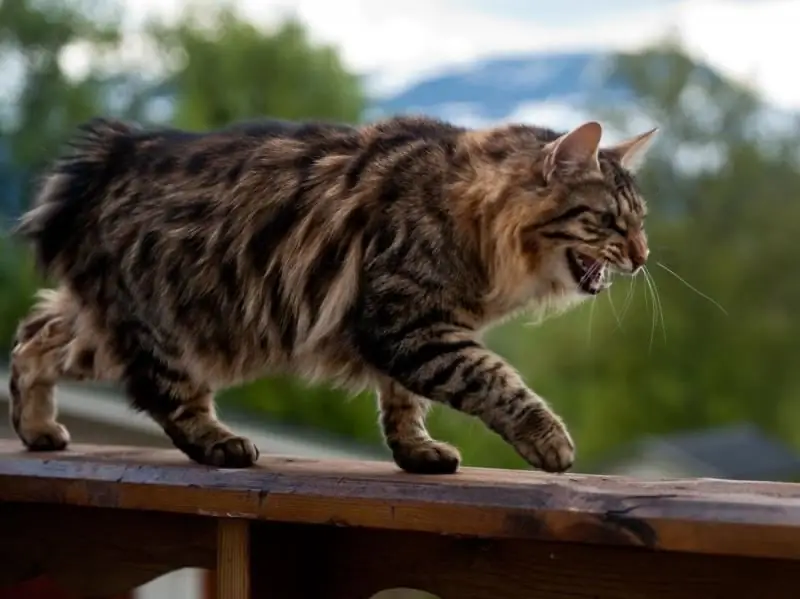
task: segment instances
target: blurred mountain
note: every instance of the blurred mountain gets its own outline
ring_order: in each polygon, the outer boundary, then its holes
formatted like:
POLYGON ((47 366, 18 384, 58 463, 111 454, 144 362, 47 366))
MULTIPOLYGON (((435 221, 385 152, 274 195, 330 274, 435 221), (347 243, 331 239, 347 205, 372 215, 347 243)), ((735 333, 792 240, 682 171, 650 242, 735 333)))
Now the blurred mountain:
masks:
POLYGON ((443 118, 452 118, 453 113, 460 119, 471 118, 477 121, 491 121, 511 120, 528 106, 561 104, 577 109, 590 103, 606 105, 632 102, 634 98, 630 88, 623 79, 613 74, 614 55, 598 53, 560 53, 556 54, 530 54, 487 59, 449 70, 416 82, 391 96, 375 98, 374 114, 411 113, 422 113, 443 118))
MULTIPOLYGON (((618 54, 598 51, 574 53, 539 53, 497 57, 455 67, 418 80, 392 94, 374 94, 369 119, 400 113, 426 114, 468 126, 477 126, 506 121, 531 123, 561 129, 572 127, 582 118, 604 118, 608 111, 621 109, 638 121, 635 127, 646 126, 648 121, 632 87, 615 68, 618 54)), ((698 87, 706 88, 718 85, 736 85, 706 65, 697 64, 693 77, 698 87)), ((796 115, 767 106, 756 127, 765 130, 783 126, 796 115)), ((692 110, 703 111, 702 99, 692 98, 692 110)), ((651 66, 654 73, 660 68, 657 58, 651 66)))

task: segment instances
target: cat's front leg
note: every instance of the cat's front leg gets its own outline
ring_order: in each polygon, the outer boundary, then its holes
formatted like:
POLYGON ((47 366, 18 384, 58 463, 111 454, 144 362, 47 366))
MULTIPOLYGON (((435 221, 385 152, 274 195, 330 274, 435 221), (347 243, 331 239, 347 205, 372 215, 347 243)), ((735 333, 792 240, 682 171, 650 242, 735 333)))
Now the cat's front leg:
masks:
POLYGON ((402 339, 383 338, 375 334, 366 345, 370 345, 369 359, 381 370, 411 392, 477 417, 514 447, 519 454, 533 466, 549 472, 564 472, 573 465, 575 451, 573 442, 561 419, 548 407, 545 401, 526 386, 517 372, 500 357, 477 342, 470 331, 450 331, 443 333, 433 328, 425 330, 417 330, 402 339))

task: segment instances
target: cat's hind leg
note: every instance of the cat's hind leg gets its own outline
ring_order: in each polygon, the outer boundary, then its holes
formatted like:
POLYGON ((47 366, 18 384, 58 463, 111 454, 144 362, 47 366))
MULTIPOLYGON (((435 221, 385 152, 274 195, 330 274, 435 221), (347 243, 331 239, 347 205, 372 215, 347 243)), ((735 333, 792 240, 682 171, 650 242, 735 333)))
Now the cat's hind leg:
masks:
POLYGON ((126 366, 124 375, 126 391, 135 408, 146 412, 160 425, 176 447, 194 461, 202 464, 226 468, 242 468, 252 466, 259 458, 259 451, 249 439, 236 435, 219 420, 216 414, 213 393, 206 385, 196 382, 185 369, 141 348, 137 348, 129 355, 125 356, 126 366))
POLYGON ((81 325, 82 319, 78 303, 67 290, 62 288, 57 290, 44 290, 39 292, 38 300, 29 314, 18 326, 11 354, 9 389, 10 397, 10 418, 13 428, 26 447, 32 450, 43 451, 61 450, 67 447, 71 437, 66 428, 57 421, 57 407, 54 395, 54 386, 59 379, 81 380, 95 378, 95 356, 97 352, 94 342, 81 325))
POLYGON ((432 438, 425 426, 425 418, 430 405, 428 401, 407 391, 394 381, 386 380, 379 387, 380 424, 387 444, 392 452, 395 463, 404 470, 411 473, 426 474, 448 474, 456 472, 460 463, 460 455, 457 449, 450 445, 432 438))

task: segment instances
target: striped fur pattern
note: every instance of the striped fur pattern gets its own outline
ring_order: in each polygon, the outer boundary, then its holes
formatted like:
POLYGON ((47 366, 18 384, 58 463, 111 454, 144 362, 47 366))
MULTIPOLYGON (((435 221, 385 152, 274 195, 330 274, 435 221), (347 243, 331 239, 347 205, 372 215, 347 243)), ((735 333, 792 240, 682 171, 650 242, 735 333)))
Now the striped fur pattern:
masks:
POLYGON ((134 407, 148 413, 191 460, 220 467, 248 467, 258 459, 258 448, 219 422, 212 397, 218 389, 278 372, 358 390, 371 386, 379 396, 380 424, 397 465, 410 472, 451 474, 461 462, 457 448, 431 438, 424 423, 429 402, 438 402, 479 418, 534 466, 549 471, 566 471, 574 461, 574 445, 562 421, 504 360, 481 344, 483 330, 520 309, 545 305, 565 306, 604 290, 611 270, 634 273, 648 257, 643 222, 645 207, 628 167, 654 132, 600 150, 601 126, 591 121, 565 134, 523 125, 472 131, 427 118, 402 117, 357 127, 321 123, 249 122, 207 133, 142 129, 126 123, 98 118, 84 125, 63 157, 46 174, 33 207, 22 219, 17 231, 31 241, 41 268, 55 281, 20 324, 12 354, 11 421, 23 443, 34 451, 66 448, 70 435, 58 421, 52 390, 59 379, 119 381, 134 407))

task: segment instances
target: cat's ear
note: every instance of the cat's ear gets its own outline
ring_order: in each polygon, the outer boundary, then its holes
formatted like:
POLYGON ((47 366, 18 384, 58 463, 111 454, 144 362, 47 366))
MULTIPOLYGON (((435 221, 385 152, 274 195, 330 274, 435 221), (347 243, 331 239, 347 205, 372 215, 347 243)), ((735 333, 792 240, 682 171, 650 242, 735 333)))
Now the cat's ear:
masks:
POLYGON ((583 124, 545 145, 544 175, 547 180, 556 172, 560 170, 593 170, 600 171, 598 156, 599 146, 602 135, 602 128, 599 123, 591 121, 583 124))
POLYGON ((607 151, 615 156, 625 168, 633 169, 639 165, 654 136, 658 131, 658 127, 619 143, 614 146, 607 149, 607 151))

